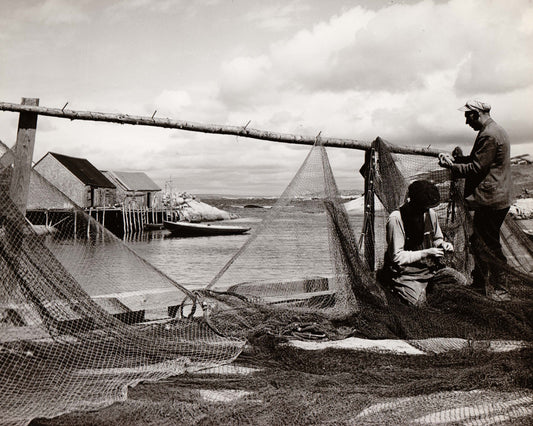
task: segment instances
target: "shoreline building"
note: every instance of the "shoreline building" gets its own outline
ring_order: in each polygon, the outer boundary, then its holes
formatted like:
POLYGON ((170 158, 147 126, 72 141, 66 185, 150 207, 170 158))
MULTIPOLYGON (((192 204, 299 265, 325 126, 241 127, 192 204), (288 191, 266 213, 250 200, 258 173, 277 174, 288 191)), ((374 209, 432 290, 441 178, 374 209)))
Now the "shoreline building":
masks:
MULTIPOLYGON (((92 164, 86 159, 68 156, 48 151, 33 167, 38 173, 73 201, 81 208, 91 208, 112 206, 115 195, 116 186, 92 164)), ((41 187, 30 189, 32 207, 38 207, 43 209, 57 207, 49 205, 53 197, 48 188, 35 181, 33 184, 41 187)))
POLYGON ((161 192, 161 188, 150 178, 143 172, 106 171, 101 171, 116 187, 114 204, 128 205, 132 205, 136 207, 145 207, 150 208, 157 205, 157 194, 161 192))

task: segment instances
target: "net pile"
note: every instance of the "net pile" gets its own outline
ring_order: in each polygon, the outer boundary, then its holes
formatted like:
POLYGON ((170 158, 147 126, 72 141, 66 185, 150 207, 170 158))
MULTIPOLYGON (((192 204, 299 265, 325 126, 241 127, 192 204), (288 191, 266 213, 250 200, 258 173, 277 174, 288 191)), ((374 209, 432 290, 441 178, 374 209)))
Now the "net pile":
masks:
MULTIPOLYGON (((533 307, 533 244, 515 223, 511 217, 507 217, 502 232, 502 244, 508 263, 500 265, 507 272, 507 285, 513 300, 501 304, 475 292, 467 285, 445 285, 428 294, 429 307, 420 309, 406 308, 394 302, 394 315, 401 325, 399 336, 409 339, 441 337, 457 337, 467 339, 513 339, 531 341, 533 337, 531 316, 533 307)), ((441 195, 441 204, 435 208, 445 239, 453 243, 455 252, 445 255, 444 264, 460 272, 470 284, 474 260, 473 251, 481 249, 471 245, 472 219, 463 202, 463 180, 452 180, 449 170, 439 167, 437 159, 422 156, 392 153, 387 143, 378 138, 374 145, 376 152, 376 196, 383 207, 375 216, 375 241, 373 247, 378 273, 383 264, 386 245, 386 223, 389 213, 400 207, 406 199, 407 186, 415 180, 426 179, 436 183, 441 195)), ((482 246, 481 251, 488 261, 498 263, 498 259, 482 246)))
MULTIPOLYGON (((146 380, 157 380, 174 375, 231 362, 242 351, 244 339, 222 337, 211 329, 204 319, 200 307, 187 318, 168 311, 163 320, 151 321, 147 316, 151 296, 173 302, 179 308, 191 293, 138 257, 113 235, 56 190, 49 188, 65 207, 70 205, 71 211, 50 215, 47 235, 38 235, 34 226, 17 209, 9 195, 10 167, 1 172, 0 187, 0 360, 0 424, 27 424, 33 417, 52 417, 75 410, 94 409, 126 398, 127 387, 146 380), (126 294, 122 300, 115 293, 126 294), (139 297, 140 289, 146 297, 139 297)), ((45 179, 33 172, 32 178, 46 185, 45 179)), ((167 307, 169 303, 153 300, 152 304, 167 307)))

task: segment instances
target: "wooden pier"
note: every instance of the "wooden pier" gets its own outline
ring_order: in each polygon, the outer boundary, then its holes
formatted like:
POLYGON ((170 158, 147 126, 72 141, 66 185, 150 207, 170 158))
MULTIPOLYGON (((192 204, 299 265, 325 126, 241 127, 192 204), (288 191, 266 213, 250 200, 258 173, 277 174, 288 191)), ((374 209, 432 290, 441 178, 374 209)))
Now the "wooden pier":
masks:
POLYGON ((145 232, 163 229, 163 221, 176 221, 180 219, 180 214, 177 208, 156 207, 152 208, 143 207, 139 208, 125 206, 121 207, 101 207, 85 209, 85 213, 91 217, 93 221, 86 220, 78 209, 36 209, 28 210, 26 215, 31 224, 51 233, 60 228, 65 235, 70 234, 74 237, 81 237, 93 233, 100 234, 98 227, 94 220, 120 238, 145 232))

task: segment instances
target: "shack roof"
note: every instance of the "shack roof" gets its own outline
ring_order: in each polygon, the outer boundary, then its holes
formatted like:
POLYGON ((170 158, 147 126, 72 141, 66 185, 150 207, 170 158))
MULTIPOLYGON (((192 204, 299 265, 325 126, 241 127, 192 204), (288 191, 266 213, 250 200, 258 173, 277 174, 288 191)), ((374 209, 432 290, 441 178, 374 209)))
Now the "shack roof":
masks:
POLYGON ((135 172, 113 171, 104 171, 103 173, 112 181, 125 190, 130 191, 160 191, 161 189, 154 181, 143 172, 135 172))
POLYGON ((92 187, 107 188, 116 188, 116 186, 93 165, 86 159, 67 156, 65 155, 52 152, 48 152, 44 157, 36 163, 34 167, 38 165, 47 155, 51 155, 56 159, 83 183, 92 187))

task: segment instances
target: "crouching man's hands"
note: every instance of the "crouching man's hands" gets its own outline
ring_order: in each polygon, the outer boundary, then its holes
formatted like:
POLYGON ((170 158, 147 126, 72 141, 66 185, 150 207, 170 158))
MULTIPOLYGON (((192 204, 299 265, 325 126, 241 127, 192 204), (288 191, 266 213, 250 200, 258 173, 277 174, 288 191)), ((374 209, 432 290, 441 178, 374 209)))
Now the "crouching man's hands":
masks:
POLYGON ((453 244, 449 242, 445 241, 443 241, 440 246, 445 252, 453 252, 454 250, 453 244))
POLYGON ((444 252, 443 248, 431 247, 433 248, 424 249, 425 258, 426 257, 443 257, 444 253, 444 252))
POLYGON ((440 153, 438 156, 439 161, 439 165, 442 167, 449 168, 453 165, 454 161, 454 157, 450 154, 446 153, 440 153))

